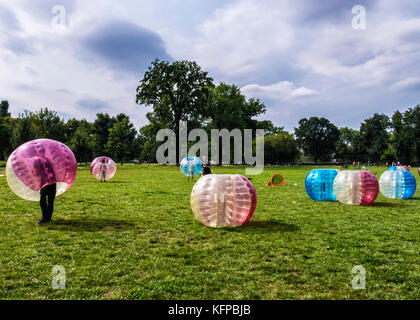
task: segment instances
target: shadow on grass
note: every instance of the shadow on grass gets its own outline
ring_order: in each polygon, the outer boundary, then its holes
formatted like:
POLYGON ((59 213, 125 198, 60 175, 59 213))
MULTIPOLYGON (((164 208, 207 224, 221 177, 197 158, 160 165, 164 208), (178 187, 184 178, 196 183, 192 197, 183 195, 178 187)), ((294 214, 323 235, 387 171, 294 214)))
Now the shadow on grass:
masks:
POLYGON ((132 181, 108 181, 103 184, 132 184, 132 181))
MULTIPOLYGON (((388 208, 395 208, 399 207, 399 208, 403 207, 407 206, 406 205, 400 202, 399 203, 387 202, 375 202, 371 204, 370 207, 388 208)), ((400 200, 402 199, 397 199, 400 200)))
POLYGON ((53 229, 67 231, 86 231, 90 232, 107 231, 124 231, 126 230, 135 229, 135 225, 126 221, 106 219, 71 219, 67 220, 61 219, 55 219, 57 220, 52 220, 49 224, 45 225, 48 229, 53 229))
POLYGON ((293 224, 289 224, 281 222, 271 221, 250 221, 245 225, 239 228, 234 228, 230 229, 231 231, 240 232, 295 232, 300 230, 301 229, 297 226, 293 224))
POLYGON ((420 197, 413 197, 407 200, 412 200, 419 201, 420 199, 420 197))
POLYGON ((369 206, 376 207, 401 207, 406 205, 399 203, 382 202, 375 202, 369 206))

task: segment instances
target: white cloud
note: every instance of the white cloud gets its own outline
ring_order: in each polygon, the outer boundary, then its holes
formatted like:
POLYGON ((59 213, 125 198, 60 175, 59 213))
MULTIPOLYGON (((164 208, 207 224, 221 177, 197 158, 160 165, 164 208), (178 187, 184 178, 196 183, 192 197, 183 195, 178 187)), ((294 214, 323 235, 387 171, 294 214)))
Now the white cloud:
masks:
POLYGON ((249 72, 254 72, 261 66, 265 64, 275 55, 284 53, 294 43, 294 36, 293 27, 290 22, 294 14, 289 1, 283 1, 283 5, 279 5, 278 1, 266 1, 246 0, 244 1, 235 1, 221 9, 217 9, 212 17, 204 21, 198 26, 199 36, 191 39, 181 37, 170 39, 165 38, 168 42, 169 53, 176 57, 187 57, 198 61, 202 66, 216 71, 243 74, 249 72))
POLYGON ((296 88, 292 82, 287 81, 283 81, 274 84, 265 86, 254 84, 247 85, 241 88, 241 92, 248 97, 256 97, 266 99, 270 99, 277 100, 281 102, 289 101, 295 99, 317 95, 318 93, 317 91, 304 87, 300 87, 296 88))
POLYGON ((411 77, 399 81, 395 83, 391 86, 391 89, 398 91, 415 88, 419 89, 420 87, 420 77, 411 77))

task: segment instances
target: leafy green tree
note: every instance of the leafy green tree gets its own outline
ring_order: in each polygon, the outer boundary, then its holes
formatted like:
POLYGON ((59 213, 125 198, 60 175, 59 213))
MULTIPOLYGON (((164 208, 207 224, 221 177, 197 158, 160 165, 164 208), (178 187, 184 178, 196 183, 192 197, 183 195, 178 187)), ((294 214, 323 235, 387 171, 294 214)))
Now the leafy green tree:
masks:
POLYGON ((343 127, 339 129, 340 134, 339 138, 336 144, 336 158, 344 162, 352 162, 357 158, 357 154, 355 148, 356 140, 359 133, 358 131, 347 127, 343 127))
POLYGON ((264 159, 265 163, 275 164, 278 163, 287 163, 296 161, 300 153, 298 148, 298 144, 294 137, 291 133, 283 131, 266 137, 264 139, 264 159))
POLYGON ((339 138, 340 133, 337 127, 328 120, 329 119, 314 117, 308 119, 304 118, 299 121, 299 127, 295 129, 295 134, 299 145, 305 152, 310 154, 314 159, 317 162, 321 160, 326 161, 330 160, 336 149, 336 144, 339 138))
MULTIPOLYGON (((266 112, 266 107, 259 100, 251 98, 248 101, 236 85, 230 85, 223 83, 221 83, 211 91, 211 97, 207 106, 203 109, 202 116, 209 132, 212 129, 226 129, 230 131, 234 129, 240 129, 241 131, 245 129, 255 129, 259 128, 264 129, 275 130, 275 128, 270 121, 259 122, 259 121, 252 119, 266 112), (261 124, 266 127, 257 127, 261 124)), ((219 148, 219 160, 222 160, 222 148, 219 148)), ((231 153, 233 153, 234 146, 231 142, 231 153)))
POLYGON ((179 162, 179 122, 197 119, 208 103, 211 89, 213 86, 213 79, 209 77, 207 72, 202 71, 199 65, 191 61, 176 61, 172 63, 157 60, 154 60, 138 86, 136 100, 137 104, 153 107, 153 112, 157 122, 165 124, 167 128, 174 130, 176 137, 176 161, 179 162))
POLYGON ((403 114, 397 110, 392 117, 392 126, 393 130, 392 137, 392 150, 394 150, 396 155, 396 159, 394 159, 408 164, 415 156, 416 150, 416 146, 414 142, 415 138, 415 134, 406 116, 407 112, 403 114))
POLYGON ((373 162, 379 162, 386 149, 388 148, 388 144, 390 136, 388 130, 390 126, 390 121, 389 117, 384 114, 375 113, 372 117, 367 119, 362 122, 360 129, 359 142, 358 140, 359 148, 359 154, 368 154, 368 161, 373 162))
POLYGON ((9 102, 6 100, 2 100, 0 104, 0 118, 3 117, 9 117, 12 115, 8 112, 9 106, 9 102))
POLYGON ((118 121, 112 117, 108 114, 98 113, 96 119, 93 124, 94 149, 95 155, 98 156, 105 155, 106 151, 107 143, 108 143, 109 131, 114 125, 118 121))
POLYGON ((107 145, 107 153, 112 156, 115 161, 119 161, 122 165, 125 160, 128 160, 128 158, 132 153, 134 139, 135 139, 137 132, 132 123, 130 122, 128 117, 124 117, 121 121, 116 122, 113 127, 109 131, 109 135, 107 145))
POLYGON ((63 142, 65 142, 65 124, 63 120, 57 115, 57 112, 49 110, 48 108, 41 108, 40 111, 33 113, 31 117, 33 124, 36 128, 37 134, 37 138, 44 138, 51 139, 63 142))
POLYGON ((12 122, 10 118, 6 118, 0 117, 0 159, 7 159, 8 156, 11 151, 11 147, 12 127, 12 122))
POLYGON ((15 120, 12 132, 11 143, 13 149, 15 149, 22 144, 39 137, 39 132, 38 128, 34 123, 34 114, 26 110, 21 114, 15 120))
POLYGON ((392 136, 390 142, 388 145, 388 147, 384 152, 380 159, 383 162, 391 162, 396 161, 398 160, 397 151, 394 149, 392 141, 392 136))
POLYGON ((262 121, 257 121, 256 125, 255 127, 259 129, 264 129, 264 134, 265 136, 269 136, 280 133, 284 132, 284 127, 275 127, 271 121, 269 120, 264 120, 262 121))
POLYGON ((93 126, 94 125, 85 120, 81 120, 71 119, 66 124, 66 134, 69 147, 72 149, 78 162, 86 162, 91 161, 93 157, 94 143, 92 131, 93 126))
POLYGON ((418 162, 420 158, 420 105, 415 106, 417 107, 410 108, 403 113, 396 111, 392 118, 392 126, 393 130, 392 137, 392 145, 397 155, 397 159, 403 163, 408 164, 412 162, 418 162))

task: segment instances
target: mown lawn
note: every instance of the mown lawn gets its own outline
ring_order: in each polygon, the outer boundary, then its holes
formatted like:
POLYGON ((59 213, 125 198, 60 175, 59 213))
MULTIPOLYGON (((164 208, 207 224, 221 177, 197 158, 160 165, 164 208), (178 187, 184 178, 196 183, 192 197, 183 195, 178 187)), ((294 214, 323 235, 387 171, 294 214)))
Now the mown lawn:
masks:
MULTIPOLYGON (((0 176, 0 299, 420 299, 419 241, 420 237, 420 191, 410 200, 389 200, 380 195, 375 204, 369 207, 350 206, 329 202, 315 202, 309 199, 304 188, 304 179, 310 167, 267 167, 262 175, 251 178, 258 195, 257 211, 246 226, 234 229, 212 229, 204 226, 194 219, 189 202, 192 186, 176 167, 120 165, 115 178, 103 185, 92 178, 87 167, 80 167, 76 182, 68 192, 57 199, 53 221, 47 225, 38 226, 35 221, 41 216, 39 204, 21 200, 10 191, 4 176, 0 176), (66 267, 66 290, 54 290, 51 285, 52 276, 51 272, 54 264, 66 267), (366 290, 354 290, 350 284, 354 275, 350 272, 355 265, 363 265, 366 270, 366 290), (286 186, 273 188, 264 186, 274 172, 281 172, 286 177, 286 186)), ((213 173, 244 173, 244 169, 236 167, 213 167, 213 173)), ((378 177, 387 168, 370 168, 378 177)), ((420 184, 417 168, 412 170, 420 184)), ((4 162, 0 174, 4 175, 4 162)))

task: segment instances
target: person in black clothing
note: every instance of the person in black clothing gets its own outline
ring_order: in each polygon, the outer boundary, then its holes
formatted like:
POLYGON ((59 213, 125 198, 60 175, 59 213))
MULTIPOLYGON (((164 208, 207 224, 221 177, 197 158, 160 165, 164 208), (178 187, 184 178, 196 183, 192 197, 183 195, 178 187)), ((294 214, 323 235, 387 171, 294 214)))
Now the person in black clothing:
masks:
POLYGON ((209 164, 204 164, 203 169, 202 177, 203 176, 204 176, 208 174, 211 174, 211 169, 209 164))
POLYGON ((37 159, 34 164, 35 175, 36 174, 40 176, 40 186, 42 187, 40 190, 40 205, 42 212, 42 218, 38 220, 38 224, 45 223, 51 221, 54 207, 54 202, 56 194, 56 183, 55 174, 52 165, 49 160, 45 156, 45 150, 42 148, 38 150, 37 159))
POLYGON ((40 200, 40 204, 42 211, 42 218, 38 220, 38 223, 45 223, 51 221, 52 216, 54 208, 54 202, 56 194, 56 184, 52 184, 44 187, 40 190, 41 197, 40 200))

